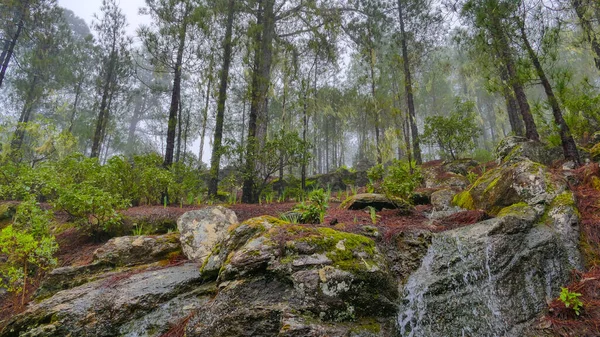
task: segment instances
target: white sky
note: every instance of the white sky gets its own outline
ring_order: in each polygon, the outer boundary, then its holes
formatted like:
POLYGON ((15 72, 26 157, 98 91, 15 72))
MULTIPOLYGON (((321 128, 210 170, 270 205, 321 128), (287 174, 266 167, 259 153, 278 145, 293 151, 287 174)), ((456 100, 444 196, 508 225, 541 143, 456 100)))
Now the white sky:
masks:
MULTIPOLYGON (((72 10, 77 16, 83 18, 89 26, 92 21, 94 13, 99 13, 102 0, 58 0, 59 6, 72 10)), ((140 16, 138 13, 139 8, 145 5, 145 0, 117 0, 120 6, 127 17, 129 25, 127 28, 129 36, 135 37, 135 31, 141 23, 148 23, 148 17, 140 16)))

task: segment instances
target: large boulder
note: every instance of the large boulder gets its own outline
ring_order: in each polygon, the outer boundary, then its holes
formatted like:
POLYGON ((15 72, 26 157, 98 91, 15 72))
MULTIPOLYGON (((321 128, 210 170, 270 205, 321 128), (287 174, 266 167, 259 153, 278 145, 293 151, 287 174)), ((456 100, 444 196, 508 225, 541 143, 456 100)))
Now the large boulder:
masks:
POLYGON ((547 308, 547 302, 558 295, 561 286, 567 283, 574 268, 581 268, 580 254, 574 242, 578 241, 577 214, 568 196, 564 195, 549 207, 546 217, 540 217, 534 208, 524 203, 513 205, 500 211, 499 217, 466 227, 441 233, 435 234, 420 268, 410 276, 404 290, 404 298, 398 312, 398 325, 402 336, 416 337, 423 336, 497 336, 514 337, 521 336, 539 314, 547 308))
POLYGON ((195 260, 202 264, 209 255, 217 243, 224 239, 227 233, 228 228, 238 224, 237 216, 234 212, 221 206, 216 206, 187 212, 180 217, 177 222, 177 227, 179 231, 181 244, 184 254, 191 260, 195 260))
POLYGON ((394 209, 409 210, 410 206, 402 199, 396 198, 391 199, 382 194, 368 193, 358 194, 351 196, 340 205, 340 208, 344 209, 353 210, 361 210, 370 207, 372 207, 379 211, 383 209, 394 209))
POLYGON ((91 336, 160 336, 196 309, 206 306, 215 292, 214 284, 202 285, 198 271, 199 265, 191 262, 183 265, 121 273, 60 292, 50 298, 30 305, 26 311, 14 317, 0 333, 0 337, 33 336, 43 337, 66 336, 78 337, 91 336))
POLYGON ((175 233, 172 233, 159 236, 130 236, 118 237, 111 239, 105 244, 94 252, 93 261, 98 263, 116 266, 131 266, 135 265, 146 264, 164 259, 171 255, 175 255, 181 252, 181 246, 179 240, 179 234, 175 233))
POLYGON ((566 190, 567 186, 566 181, 560 177, 555 175, 544 165, 527 159, 523 159, 515 163, 509 162, 487 172, 471 185, 470 188, 456 195, 453 201, 455 205, 467 209, 484 209, 488 214, 495 215, 503 208, 523 201, 534 208, 541 215, 545 209, 555 198, 566 190))
POLYGON ((201 311, 190 322, 186 330, 186 336, 379 336, 393 335, 397 292, 396 284, 389 271, 384 257, 371 239, 360 235, 341 232, 328 228, 316 228, 288 224, 272 217, 261 217, 249 220, 232 229, 226 239, 216 247, 202 269, 203 276, 218 280, 219 293, 210 306, 201 311))
POLYGON ((540 142, 530 140, 522 137, 510 136, 501 140, 496 149, 496 156, 498 163, 515 162, 524 160, 529 160, 546 165, 550 165, 555 161, 563 158, 561 148, 552 148, 547 145, 540 142))

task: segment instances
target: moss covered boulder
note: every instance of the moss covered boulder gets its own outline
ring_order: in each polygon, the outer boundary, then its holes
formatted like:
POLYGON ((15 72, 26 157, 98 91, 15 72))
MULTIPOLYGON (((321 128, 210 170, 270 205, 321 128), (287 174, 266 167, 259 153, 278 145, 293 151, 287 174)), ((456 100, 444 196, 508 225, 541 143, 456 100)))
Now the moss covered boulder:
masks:
POLYGON ((398 209, 406 212, 410 211, 411 207, 407 202, 399 198, 389 198, 383 194, 369 193, 363 193, 348 197, 340 206, 341 209, 356 210, 360 210, 372 207, 379 211, 385 209, 398 209))
POLYGON ((514 163, 506 163, 499 167, 487 172, 464 191, 456 195, 453 199, 453 204, 466 209, 482 209, 492 215, 496 215, 505 207, 522 202, 534 208, 541 215, 547 206, 560 194, 566 190, 566 183, 563 179, 552 174, 545 165, 526 159, 514 163))
POLYGON ((554 148, 540 142, 532 141, 522 137, 511 136, 502 139, 496 149, 495 153, 498 163, 516 162, 524 160, 528 160, 546 165, 550 165, 555 161, 563 158, 561 148, 554 148))
POLYGON ((275 336, 299 336, 324 335, 347 336, 352 331, 363 331, 365 336, 387 336, 393 334, 394 327, 393 320, 396 310, 397 286, 389 271, 386 260, 372 240, 364 236, 337 231, 329 228, 292 225, 271 217, 259 217, 230 228, 229 234, 213 252, 201 270, 204 277, 216 279, 220 290, 211 307, 200 312, 188 325, 186 332, 188 336, 240 336, 243 329, 250 329, 250 335, 275 336))

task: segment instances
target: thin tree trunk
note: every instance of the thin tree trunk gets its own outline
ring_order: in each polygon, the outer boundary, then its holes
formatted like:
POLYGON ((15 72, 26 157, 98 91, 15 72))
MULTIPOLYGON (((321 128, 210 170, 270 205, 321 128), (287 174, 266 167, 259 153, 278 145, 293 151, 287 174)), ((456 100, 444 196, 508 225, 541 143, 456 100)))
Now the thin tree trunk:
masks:
POLYGON ((510 85, 512 86, 515 96, 518 105, 525 125, 525 135, 529 140, 539 141, 539 135, 535 123, 523 86, 518 78, 517 72, 510 46, 499 18, 495 15, 491 15, 492 27, 491 32, 498 45, 499 53, 506 69, 510 85))
POLYGON ((22 5, 22 9, 19 16, 17 27, 17 29, 11 40, 5 53, 3 50, 1 69, 0 67, 0 88, 1 88, 11 59, 17 42, 22 32, 24 24, 25 17, 29 7, 29 0, 25 0, 22 5))
POLYGON ((79 79, 76 89, 75 94, 75 98, 74 102, 71 116, 69 125, 68 132, 71 133, 73 128, 75 116, 76 116, 79 100, 80 98, 83 81, 83 79, 79 79))
POLYGON ((208 72, 208 80, 206 90, 205 102, 205 106, 203 112, 203 118, 202 122, 200 142, 199 157, 199 162, 202 163, 203 156, 204 152, 204 143, 206 135, 206 131, 208 118, 208 113, 210 98, 210 92, 212 85, 212 77, 214 61, 214 57, 211 53, 208 72))
POLYGON ((398 9, 401 33, 401 44, 403 61, 405 80, 405 92, 409 114, 409 121, 412 135, 413 151, 415 160, 418 165, 422 164, 422 160, 419 137, 418 128, 416 120, 416 116, 413 93, 412 80, 410 69, 409 55, 408 54, 406 34, 404 26, 404 17, 402 0, 398 0, 398 9))
POLYGON ((375 64, 374 55, 374 51, 375 50, 371 49, 370 61, 369 63, 370 67, 371 83, 371 91, 373 102, 373 113, 375 120, 375 128, 377 159, 378 165, 383 163, 380 140, 380 123, 379 112, 377 108, 376 99, 376 90, 375 77, 374 62, 375 64))
POLYGON ((184 139, 183 158, 183 163, 186 163, 187 151, 188 140, 188 136, 190 121, 190 109, 188 108, 186 115, 186 119, 184 133, 184 139))
POLYGON ((232 52, 232 32, 235 13, 235 0, 229 0, 227 23, 225 36, 223 42, 224 55, 223 56, 223 65, 221 71, 219 92, 214 139, 211 159, 210 178, 208 189, 208 193, 209 197, 216 197, 218 188, 219 174, 222 145, 223 130, 225 106, 227 98, 227 92, 232 52))
POLYGON ((174 71, 174 75, 172 95, 168 121, 167 138, 165 157, 163 165, 165 168, 169 168, 173 162, 176 131, 177 121, 177 117, 180 106, 183 56, 185 48, 185 43, 187 32, 187 18, 189 7, 186 7, 183 19, 183 22, 179 36, 179 43, 177 53, 177 57, 174 71))
POLYGON ((96 124, 90 158, 97 158, 100 154, 100 149, 102 137, 103 132, 104 132, 103 128, 105 124, 106 115, 108 114, 108 103, 111 87, 112 81, 114 81, 113 76, 117 56, 116 53, 114 43, 113 44, 113 49, 110 55, 110 59, 108 63, 108 67, 104 85, 103 85, 101 102, 100 106, 99 115, 96 124))
POLYGON ((554 93, 551 85, 545 73, 537 55, 531 46, 527 37, 524 25, 521 21, 520 29, 521 31, 521 37, 530 58, 542 83, 545 92, 552 109, 555 122, 558 127, 564 155, 567 160, 571 160, 578 166, 582 165, 579 155, 576 144, 573 138, 569 128, 564 119, 562 113, 559 103, 554 93))
POLYGON ((524 130, 524 126, 522 118, 519 113, 517 103, 513 93, 510 88, 510 80, 505 66, 500 67, 500 76, 502 81, 504 82, 502 87, 503 95, 506 101, 508 119, 512 129, 513 133, 517 136, 523 137, 525 135, 524 130))
POLYGON ((177 140, 176 142, 177 144, 175 156, 175 162, 179 162, 180 161, 181 149, 182 145, 183 119, 182 115, 183 105, 180 99, 177 117, 177 126, 178 124, 177 131, 177 140))
MULTIPOLYGON (((305 144, 307 140, 308 120, 308 104, 307 100, 308 92, 309 85, 307 83, 303 94, 303 124, 302 139, 305 144)), ((301 173, 301 185, 303 192, 306 187, 307 169, 308 153, 308 149, 305 148, 302 155, 303 156, 302 160, 301 173)))

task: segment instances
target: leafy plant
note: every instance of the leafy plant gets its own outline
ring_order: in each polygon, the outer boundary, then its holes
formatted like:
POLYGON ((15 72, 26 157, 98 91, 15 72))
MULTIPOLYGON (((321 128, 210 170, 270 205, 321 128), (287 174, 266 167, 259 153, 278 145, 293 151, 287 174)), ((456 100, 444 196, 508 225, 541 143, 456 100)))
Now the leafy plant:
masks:
POLYGON ((305 223, 310 223, 314 224, 319 223, 323 223, 330 196, 322 189, 318 189, 311 192, 308 197, 308 202, 302 202, 294 207, 293 211, 300 213, 302 217, 302 221, 305 223))
POLYGON ((139 236, 143 234, 143 224, 135 224, 132 232, 134 236, 139 236))
POLYGON ((564 303, 565 307, 573 309, 577 316, 579 316, 582 306, 583 308, 583 304, 579 298, 582 294, 575 292, 571 292, 567 287, 561 287, 561 292, 559 297, 560 301, 564 303))
POLYGON ((290 212, 283 214, 279 217, 283 220, 287 221, 292 224, 298 224, 302 218, 302 214, 295 212, 290 212))
POLYGON ((0 285, 11 292, 22 293, 21 302, 23 305, 29 278, 33 274, 47 269, 52 266, 56 265, 57 261, 53 256, 58 247, 53 236, 47 236, 37 237, 27 230, 19 230, 11 225, 0 231, 0 252, 5 255, 7 259, 4 263, 0 264, 0 285))

